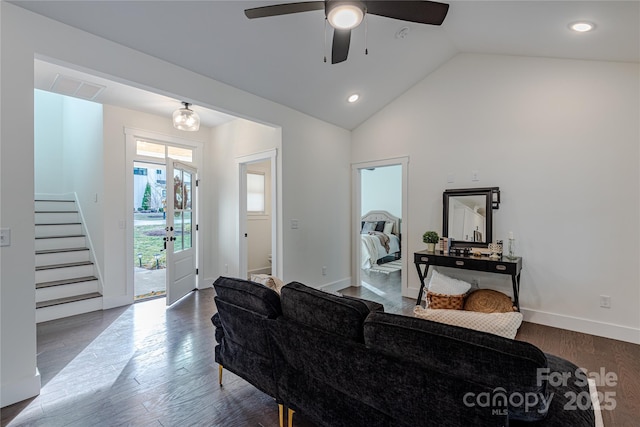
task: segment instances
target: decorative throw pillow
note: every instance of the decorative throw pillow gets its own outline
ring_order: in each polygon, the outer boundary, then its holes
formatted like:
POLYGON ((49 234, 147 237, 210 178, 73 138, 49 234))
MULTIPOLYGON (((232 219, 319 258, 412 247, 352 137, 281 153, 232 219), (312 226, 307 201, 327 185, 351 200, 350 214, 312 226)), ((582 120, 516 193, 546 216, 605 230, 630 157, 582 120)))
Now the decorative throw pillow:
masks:
POLYGON ((459 295, 466 294, 472 288, 470 283, 447 276, 435 270, 432 273, 428 287, 428 291, 442 295, 459 295))
POLYGON ((366 234, 371 231, 375 231, 375 228, 377 224, 377 222, 364 222, 364 223, 361 230, 361 234, 366 234))
POLYGON ((383 232, 385 225, 385 221, 378 221, 376 224, 375 231, 382 232, 383 232))
POLYGON ((489 333, 512 339, 514 339, 521 324, 523 319, 522 313, 518 312, 496 313, 487 313, 473 312, 461 310, 449 310, 425 309, 418 305, 414 309, 414 316, 420 318, 446 324, 489 333))
POLYGON ((392 234, 393 232, 394 222, 386 222, 384 226, 383 232, 386 234, 392 234))
POLYGON ((257 283, 261 284, 275 291, 280 295, 281 289, 284 285, 283 281, 278 278, 277 277, 265 274, 252 274, 250 280, 257 283))

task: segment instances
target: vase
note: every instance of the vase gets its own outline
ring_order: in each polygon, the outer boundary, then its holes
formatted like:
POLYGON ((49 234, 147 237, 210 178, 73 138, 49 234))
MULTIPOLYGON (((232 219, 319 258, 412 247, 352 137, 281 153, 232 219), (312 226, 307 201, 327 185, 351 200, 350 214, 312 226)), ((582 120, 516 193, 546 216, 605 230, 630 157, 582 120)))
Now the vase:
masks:
POLYGON ((435 253, 435 243, 426 243, 427 245, 427 252, 433 253, 434 251, 435 253))

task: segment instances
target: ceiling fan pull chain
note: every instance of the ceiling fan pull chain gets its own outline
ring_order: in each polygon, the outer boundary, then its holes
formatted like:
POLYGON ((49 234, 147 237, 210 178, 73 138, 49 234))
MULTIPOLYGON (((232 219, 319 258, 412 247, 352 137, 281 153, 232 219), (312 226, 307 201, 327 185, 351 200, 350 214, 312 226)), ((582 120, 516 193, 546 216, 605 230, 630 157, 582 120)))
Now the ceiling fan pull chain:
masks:
POLYGON ((325 16, 324 27, 324 63, 328 62, 327 61, 327 57, 326 55, 327 49, 327 19, 325 16))
POLYGON ((364 17, 365 23, 365 55, 368 55, 368 20, 366 12, 364 17))

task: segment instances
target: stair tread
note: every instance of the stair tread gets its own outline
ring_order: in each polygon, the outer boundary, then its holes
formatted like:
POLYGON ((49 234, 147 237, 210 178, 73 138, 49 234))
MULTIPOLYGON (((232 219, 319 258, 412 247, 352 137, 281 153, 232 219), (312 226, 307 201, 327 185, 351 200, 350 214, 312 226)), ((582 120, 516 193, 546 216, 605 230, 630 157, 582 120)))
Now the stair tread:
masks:
POLYGON ((73 200, 55 199, 34 199, 35 202, 60 202, 75 203, 75 201, 73 200))
POLYGON ((72 211, 66 210, 35 210, 35 213, 78 213, 78 211, 76 210, 72 211))
POLYGON ((36 304, 36 309, 49 307, 52 306, 69 303, 81 301, 89 299, 98 298, 103 296, 98 292, 89 293, 70 297, 60 298, 46 301, 38 302, 36 304))
POLYGON ((86 276, 70 279, 57 280, 53 281, 36 283, 36 289, 46 288, 51 287, 85 282, 98 280, 97 276, 86 276))
POLYGON ((35 237, 36 241, 38 239, 43 239, 62 238, 70 238, 81 237, 85 237, 85 235, 81 234, 77 234, 79 235, 67 235, 53 236, 49 236, 35 237))
POLYGON ((34 225, 39 226, 48 226, 67 225, 79 225, 82 223, 80 222, 65 222, 63 223, 37 223, 34 225))
POLYGON ((40 250, 36 250, 35 254, 38 255, 69 252, 83 251, 87 251, 90 249, 86 247, 79 247, 75 248, 64 248, 56 249, 40 250))
POLYGON ((58 264, 46 265, 42 266, 38 266, 34 269, 37 271, 47 270, 54 269, 71 267, 82 266, 92 265, 94 264, 90 261, 84 261, 80 262, 68 263, 58 264))

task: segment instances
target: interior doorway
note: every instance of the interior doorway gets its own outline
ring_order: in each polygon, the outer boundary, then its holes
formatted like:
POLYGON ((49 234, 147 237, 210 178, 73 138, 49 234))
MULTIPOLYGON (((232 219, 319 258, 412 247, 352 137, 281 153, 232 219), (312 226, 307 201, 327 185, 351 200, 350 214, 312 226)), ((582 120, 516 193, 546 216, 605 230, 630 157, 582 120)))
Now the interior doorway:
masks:
POLYGON ((406 194, 408 157, 354 164, 352 168, 353 176, 353 222, 354 226, 353 241, 353 269, 354 285, 363 287, 382 297, 389 293, 408 295, 406 267, 407 267, 407 243, 403 231, 407 226, 407 199, 406 194))
POLYGON ((361 268, 360 285, 375 293, 383 293, 389 291, 399 292, 401 288, 402 268, 402 255, 400 246, 402 218, 402 165, 390 165, 363 169, 360 174, 361 182, 361 236, 362 242, 361 251, 361 268))
POLYGON ((252 274, 267 274, 281 277, 278 267, 277 252, 277 217, 278 213, 276 207, 276 156, 276 149, 237 158, 239 177, 239 234, 240 238, 239 251, 239 277, 250 279, 252 274))

